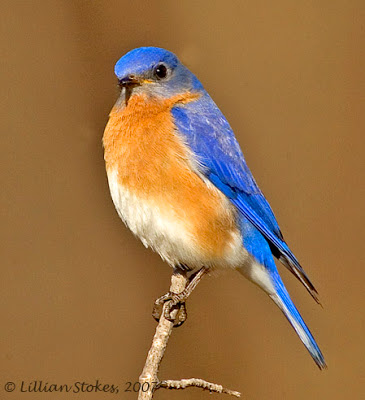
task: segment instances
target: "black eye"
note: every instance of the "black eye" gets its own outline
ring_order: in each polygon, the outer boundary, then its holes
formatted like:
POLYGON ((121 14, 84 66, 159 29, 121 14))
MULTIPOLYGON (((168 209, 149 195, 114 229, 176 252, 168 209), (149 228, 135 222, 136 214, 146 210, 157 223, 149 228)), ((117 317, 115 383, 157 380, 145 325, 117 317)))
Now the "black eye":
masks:
POLYGON ((154 73, 157 78, 162 79, 166 77, 167 75, 167 67, 165 65, 161 64, 159 64, 155 69, 154 73))

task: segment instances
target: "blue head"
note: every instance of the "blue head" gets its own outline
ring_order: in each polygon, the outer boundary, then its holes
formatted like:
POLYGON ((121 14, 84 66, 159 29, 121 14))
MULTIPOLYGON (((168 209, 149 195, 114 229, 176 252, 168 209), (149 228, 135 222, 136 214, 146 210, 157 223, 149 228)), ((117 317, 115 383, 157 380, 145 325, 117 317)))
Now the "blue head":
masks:
POLYGON ((115 66, 115 73, 119 81, 121 87, 125 89, 126 102, 133 93, 145 93, 152 96, 164 97, 168 97, 188 91, 193 91, 202 90, 202 86, 198 80, 178 59, 174 54, 164 49, 155 47, 141 47, 131 51, 118 60, 115 66))

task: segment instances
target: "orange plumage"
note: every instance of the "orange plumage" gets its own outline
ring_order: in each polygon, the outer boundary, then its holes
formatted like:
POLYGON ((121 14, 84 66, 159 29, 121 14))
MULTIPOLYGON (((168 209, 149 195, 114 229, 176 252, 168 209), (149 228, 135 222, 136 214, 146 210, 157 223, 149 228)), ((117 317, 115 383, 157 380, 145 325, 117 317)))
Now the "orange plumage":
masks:
POLYGON ((116 170, 120 186, 139 198, 153 204, 166 218, 176 220, 183 224, 194 243, 198 247, 204 258, 219 259, 230 247, 233 234, 238 234, 235 221, 235 211, 223 194, 212 185, 206 182, 198 173, 194 172, 196 161, 176 132, 170 109, 176 104, 195 100, 198 96, 188 93, 167 99, 149 98, 145 95, 136 95, 131 98, 127 106, 117 104, 112 110, 103 137, 107 172, 116 170))

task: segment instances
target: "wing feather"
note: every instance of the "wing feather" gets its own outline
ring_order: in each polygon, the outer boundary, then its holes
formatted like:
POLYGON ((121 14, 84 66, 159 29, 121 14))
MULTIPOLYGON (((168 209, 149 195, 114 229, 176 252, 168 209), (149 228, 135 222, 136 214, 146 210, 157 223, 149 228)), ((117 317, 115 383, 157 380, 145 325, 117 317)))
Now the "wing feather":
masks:
POLYGON ((200 172, 204 174, 214 185, 226 195, 244 217, 248 219, 264 236, 269 243, 273 253, 303 284, 314 299, 318 302, 317 292, 300 264, 285 242, 271 207, 256 183, 246 163, 240 147, 228 122, 206 91, 200 99, 192 103, 176 105, 172 110, 177 132, 196 155, 199 163, 202 167, 200 172))

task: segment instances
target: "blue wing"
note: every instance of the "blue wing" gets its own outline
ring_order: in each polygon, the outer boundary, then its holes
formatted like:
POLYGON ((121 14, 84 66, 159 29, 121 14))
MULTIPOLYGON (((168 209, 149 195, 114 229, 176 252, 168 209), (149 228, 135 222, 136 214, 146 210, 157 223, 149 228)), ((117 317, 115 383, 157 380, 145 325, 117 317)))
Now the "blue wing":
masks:
POLYGON ((297 260, 285 242, 275 217, 267 201, 255 181, 246 163, 239 145, 229 124, 219 109, 205 91, 201 98, 191 103, 177 105, 172 110, 177 130, 196 155, 202 167, 201 171, 218 189, 222 191, 245 217, 261 232, 268 242, 272 252, 303 284, 318 303, 317 292, 297 260))

